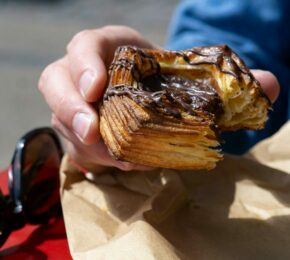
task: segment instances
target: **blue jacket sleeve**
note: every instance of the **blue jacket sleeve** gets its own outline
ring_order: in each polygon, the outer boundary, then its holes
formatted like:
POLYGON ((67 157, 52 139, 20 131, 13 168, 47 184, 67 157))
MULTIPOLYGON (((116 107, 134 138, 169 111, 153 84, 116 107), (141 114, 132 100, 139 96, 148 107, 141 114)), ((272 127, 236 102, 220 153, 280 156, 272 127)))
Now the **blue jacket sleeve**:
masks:
POLYGON ((275 133, 290 117, 290 29, 290 1, 286 0, 195 0, 187 0, 182 2, 177 8, 173 17, 170 28, 168 41, 166 45, 166 49, 186 49, 196 46, 200 46, 222 44, 227 44, 244 59, 245 63, 251 68, 258 68, 272 71, 277 77, 281 86, 280 96, 274 105, 274 110, 270 113, 270 117, 264 130, 256 131, 240 131, 229 133, 225 133, 223 137, 226 142, 223 148, 228 152, 237 154, 241 154, 245 152, 258 141, 275 133))

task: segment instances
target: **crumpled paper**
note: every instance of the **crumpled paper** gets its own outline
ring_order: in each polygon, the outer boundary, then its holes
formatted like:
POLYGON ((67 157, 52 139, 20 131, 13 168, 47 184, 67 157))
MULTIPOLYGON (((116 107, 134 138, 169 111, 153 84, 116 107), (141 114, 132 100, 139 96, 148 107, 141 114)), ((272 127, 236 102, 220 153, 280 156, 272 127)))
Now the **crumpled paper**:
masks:
POLYGON ((184 171, 162 170, 150 172, 124 172, 115 170, 99 175, 87 174, 86 176, 74 167, 67 156, 63 159, 61 170, 61 197, 65 223, 70 250, 74 259, 203 259, 290 259, 290 121, 274 136, 258 144, 246 155, 242 157, 227 155, 213 171, 184 171))

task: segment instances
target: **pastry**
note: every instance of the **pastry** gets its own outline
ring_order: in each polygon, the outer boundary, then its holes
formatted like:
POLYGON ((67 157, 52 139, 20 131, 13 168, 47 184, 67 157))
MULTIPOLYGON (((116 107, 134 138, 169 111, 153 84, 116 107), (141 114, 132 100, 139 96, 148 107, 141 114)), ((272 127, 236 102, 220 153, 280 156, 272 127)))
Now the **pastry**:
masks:
POLYGON ((149 166, 176 169, 213 169, 218 161, 222 159, 219 136, 221 131, 231 131, 241 129, 251 129, 256 130, 264 127, 270 106, 270 102, 263 92, 258 81, 254 77, 241 59, 226 45, 221 46, 199 47, 183 51, 171 51, 155 49, 142 49, 131 46, 123 46, 118 48, 109 70, 109 78, 102 102, 99 107, 100 117, 100 128, 101 134, 109 150, 116 159, 149 166))

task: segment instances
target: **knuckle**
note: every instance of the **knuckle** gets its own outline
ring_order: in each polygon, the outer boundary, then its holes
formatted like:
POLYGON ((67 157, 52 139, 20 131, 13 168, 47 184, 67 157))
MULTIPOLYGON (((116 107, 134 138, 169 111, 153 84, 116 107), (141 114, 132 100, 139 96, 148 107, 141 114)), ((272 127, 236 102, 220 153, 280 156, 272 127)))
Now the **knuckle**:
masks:
POLYGON ((51 126, 56 129, 59 130, 60 130, 60 125, 58 120, 57 119, 56 115, 53 113, 51 116, 51 126))
POLYGON ((125 25, 108 25, 104 26, 101 28, 100 29, 107 32, 115 32, 117 30, 123 29, 128 30, 132 30, 131 28, 125 25))
POLYGON ((131 27, 124 25, 109 25, 102 27, 102 30, 108 34, 115 34, 113 33, 121 31, 127 34, 134 35, 135 37, 139 37, 140 36, 138 32, 134 29, 131 27))
POLYGON ((91 30, 85 29, 87 30, 83 30, 74 35, 72 39, 68 44, 66 48, 67 50, 67 52, 69 52, 73 49, 80 44, 80 42, 84 41, 85 39, 90 38, 93 33, 93 31, 91 30))
POLYGON ((107 38, 108 32, 105 25, 105 27, 100 28, 95 30, 94 33, 94 39, 95 43, 99 46, 108 46, 108 42, 107 38))
POLYGON ((63 67, 61 64, 61 60, 58 60, 48 65, 43 71, 40 76, 38 83, 38 88, 42 93, 44 92, 48 82, 50 79, 52 75, 53 75, 63 67))
POLYGON ((55 108, 55 114, 57 115, 61 115, 65 114, 65 110, 66 110, 68 106, 67 104, 68 102, 67 97, 66 95, 62 95, 58 98, 55 108))
POLYGON ((102 31, 105 32, 110 32, 115 31, 118 27, 119 26, 111 25, 108 25, 104 26, 99 29, 98 30, 102 32, 102 31))
POLYGON ((42 92, 44 91, 45 83, 46 82, 51 70, 52 70, 52 66, 53 66, 55 65, 51 64, 47 66, 43 71, 40 76, 38 83, 38 89, 42 92))

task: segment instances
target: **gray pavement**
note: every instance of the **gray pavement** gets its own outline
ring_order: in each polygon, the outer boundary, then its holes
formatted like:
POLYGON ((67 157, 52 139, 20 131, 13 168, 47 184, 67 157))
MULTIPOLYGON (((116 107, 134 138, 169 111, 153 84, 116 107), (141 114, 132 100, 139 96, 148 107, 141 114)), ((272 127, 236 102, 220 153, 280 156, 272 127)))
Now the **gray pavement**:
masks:
POLYGON ((0 130, 0 169, 8 165, 13 152, 16 140, 25 132, 38 126, 50 125, 50 112, 44 100, 37 89, 37 84, 40 73, 46 65, 64 54, 65 46, 74 34, 82 29, 99 27, 108 24, 120 24, 132 26, 141 32, 149 39, 161 45, 165 42, 170 17, 178 0, 146 0, 141 1, 127 0, 75 0, 51 1, 56 4, 48 4, 43 1, 33 1, 29 4, 23 4, 24 1, 0 1, 0 130))

